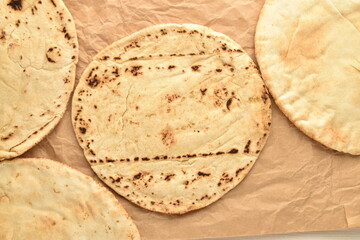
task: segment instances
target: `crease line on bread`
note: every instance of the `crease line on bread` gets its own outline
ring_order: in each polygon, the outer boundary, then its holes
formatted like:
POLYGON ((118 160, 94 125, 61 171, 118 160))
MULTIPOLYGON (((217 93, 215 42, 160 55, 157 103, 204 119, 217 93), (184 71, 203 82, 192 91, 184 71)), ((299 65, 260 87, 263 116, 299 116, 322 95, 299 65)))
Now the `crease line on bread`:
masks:
POLYGON ((134 83, 133 81, 132 84, 131 82, 128 90, 127 93, 125 100, 125 110, 122 115, 121 117, 122 121, 122 130, 124 130, 125 123, 124 121, 124 117, 126 113, 127 113, 129 108, 128 104, 128 100, 130 95, 130 93, 133 87, 134 83))
MULTIPOLYGON (((157 161, 171 161, 169 160, 181 162, 188 161, 192 159, 200 158, 204 158, 214 156, 228 155, 245 154, 250 156, 259 154, 254 152, 248 151, 244 151, 240 150, 237 148, 233 148, 226 151, 221 151, 221 150, 214 152, 204 153, 184 154, 176 156, 158 155, 154 157, 137 157, 118 159, 113 159, 107 158, 98 160, 92 159, 89 160, 90 163, 96 165, 100 165, 113 163, 126 162, 136 162, 157 161)), ((249 147, 249 142, 245 147, 249 147)))
MULTIPOLYGON (((55 116, 55 117, 51 119, 51 120, 46 123, 38 130, 32 133, 26 138, 21 142, 14 146, 9 149, 9 152, 13 152, 12 150, 18 146, 24 143, 34 135, 38 133, 38 131, 40 131, 47 126, 57 118, 59 116, 55 116)), ((15 150, 14 152, 16 152, 15 150)))
POLYGON ((333 6, 336 11, 341 15, 341 17, 351 24, 360 34, 360 29, 358 29, 358 27, 351 21, 341 13, 341 12, 332 1, 329 1, 333 6))
POLYGON ((296 27, 293 33, 289 44, 285 55, 285 59, 287 59, 288 55, 289 52, 292 46, 293 42, 295 38, 295 34, 296 35, 300 24, 300 20, 298 20, 297 23, 296 27))
POLYGON ((142 56, 130 58, 119 61, 109 58, 103 58, 109 56, 96 56, 93 61, 101 63, 110 62, 120 65, 122 65, 127 62, 136 61, 141 61, 141 60, 145 61, 149 60, 160 59, 166 57, 170 58, 177 57, 183 57, 208 56, 218 56, 232 54, 238 54, 241 56, 245 54, 245 52, 240 49, 229 49, 228 52, 219 52, 216 50, 212 51, 214 52, 205 53, 204 51, 200 51, 199 53, 191 53, 181 54, 183 53, 177 54, 163 54, 147 56, 142 56))

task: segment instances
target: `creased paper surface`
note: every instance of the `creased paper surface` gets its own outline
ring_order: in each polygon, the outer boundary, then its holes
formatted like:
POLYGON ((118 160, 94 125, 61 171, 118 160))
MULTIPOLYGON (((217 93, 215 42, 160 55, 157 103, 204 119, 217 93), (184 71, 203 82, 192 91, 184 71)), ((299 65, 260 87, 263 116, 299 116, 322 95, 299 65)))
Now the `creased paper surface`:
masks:
MULTIPOLYGON (((138 207, 119 196, 118 198, 135 222, 138 227, 143 239, 187 239, 252 235, 320 230, 340 229, 360 227, 360 157, 337 153, 311 140, 293 126, 273 103, 273 122, 270 136, 264 149, 254 167, 242 183, 220 200, 206 208, 180 216, 154 213, 138 207)), ((77 70, 77 79, 95 54, 113 42, 145 27, 162 23, 194 23, 204 25, 227 35, 239 43, 254 60, 254 36, 256 24, 264 0, 218 0, 214 1, 198 0, 187 1, 163 0, 64 0, 73 16, 76 24, 80 47, 80 58, 77 70)), ((96 178, 85 158, 73 132, 70 116, 70 103, 64 117, 56 128, 38 145, 23 155, 23 157, 44 157, 60 161, 96 178)))

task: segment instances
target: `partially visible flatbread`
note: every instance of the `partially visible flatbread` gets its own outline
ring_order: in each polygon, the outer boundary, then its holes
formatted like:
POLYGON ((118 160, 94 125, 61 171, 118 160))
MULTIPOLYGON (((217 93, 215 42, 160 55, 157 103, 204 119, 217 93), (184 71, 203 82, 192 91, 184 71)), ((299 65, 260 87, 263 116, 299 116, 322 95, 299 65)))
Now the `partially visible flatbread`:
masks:
POLYGON ((335 150, 356 155, 360 155, 360 4, 360 0, 267 0, 262 11, 257 28, 256 37, 256 54, 264 80, 277 104, 287 117, 300 129, 310 137, 335 150))
POLYGON ((69 167, 57 162, 45 159, 17 159, 10 161, 0 162, 0 240, 22 240, 26 239, 47 240, 77 240, 81 239, 102 240, 136 240, 140 239, 137 228, 121 205, 109 191, 89 177, 69 167))
POLYGON ((242 181, 253 165, 265 143, 269 132, 271 113, 268 95, 256 66, 240 46, 228 37, 203 26, 166 24, 155 26, 142 30, 111 45, 97 55, 84 72, 76 89, 73 100, 72 116, 74 128, 79 142, 92 168, 103 181, 118 193, 136 204, 149 210, 167 213, 183 213, 204 207, 216 201, 242 181))
POLYGON ((29 149, 44 138, 56 125, 64 114, 68 100, 73 89, 75 77, 75 66, 78 60, 78 47, 75 26, 71 15, 61 0, 2 0, 0 4, 0 114, 0 160, 16 157, 29 149))

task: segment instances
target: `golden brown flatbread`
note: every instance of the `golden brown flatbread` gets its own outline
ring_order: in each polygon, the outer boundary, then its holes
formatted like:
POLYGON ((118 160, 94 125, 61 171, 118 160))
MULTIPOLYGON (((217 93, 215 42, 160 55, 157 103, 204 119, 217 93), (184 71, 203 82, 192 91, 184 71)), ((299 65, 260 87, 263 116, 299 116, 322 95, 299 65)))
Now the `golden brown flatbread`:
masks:
POLYGON ((268 0, 265 4, 258 23, 256 35, 256 54, 264 80, 277 104, 287 117, 300 129, 310 137, 330 148, 355 155, 360 155, 360 44, 360 1, 320 0, 295 0, 291 1, 283 0, 268 0))
POLYGON ((74 94, 72 113, 73 125, 79 142, 92 168, 103 181, 118 193, 138 205, 150 210, 167 213, 183 213, 204 207, 216 201, 242 181, 255 162, 268 136, 270 125, 270 99, 255 64, 239 45, 226 36, 203 26, 166 24, 154 26, 140 31, 111 45, 96 55, 83 74, 74 94))
POLYGON ((56 125, 64 114, 68 100, 73 89, 75 80, 75 66, 78 60, 78 46, 75 26, 71 15, 61 0, 5 0, 0 2, 0 87, 0 160, 16 157, 31 148, 45 137, 56 125))
POLYGON ((11 161, 0 162, 0 240, 21 240, 26 239, 49 240, 77 240, 81 239, 104 240, 117 240, 121 239, 136 240, 140 239, 138 230, 126 212, 118 201, 107 189, 96 182, 91 178, 61 163, 45 159, 15 159, 11 161))

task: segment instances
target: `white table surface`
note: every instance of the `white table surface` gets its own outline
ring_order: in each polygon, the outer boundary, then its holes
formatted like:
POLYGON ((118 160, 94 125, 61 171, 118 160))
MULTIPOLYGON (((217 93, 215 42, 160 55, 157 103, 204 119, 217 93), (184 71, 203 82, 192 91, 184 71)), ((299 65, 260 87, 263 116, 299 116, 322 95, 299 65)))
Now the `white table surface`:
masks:
POLYGON ((290 234, 274 235, 259 236, 245 237, 223 238, 216 238, 206 239, 209 240, 351 240, 360 240, 360 229, 351 229, 349 230, 334 231, 318 232, 295 233, 290 234))

